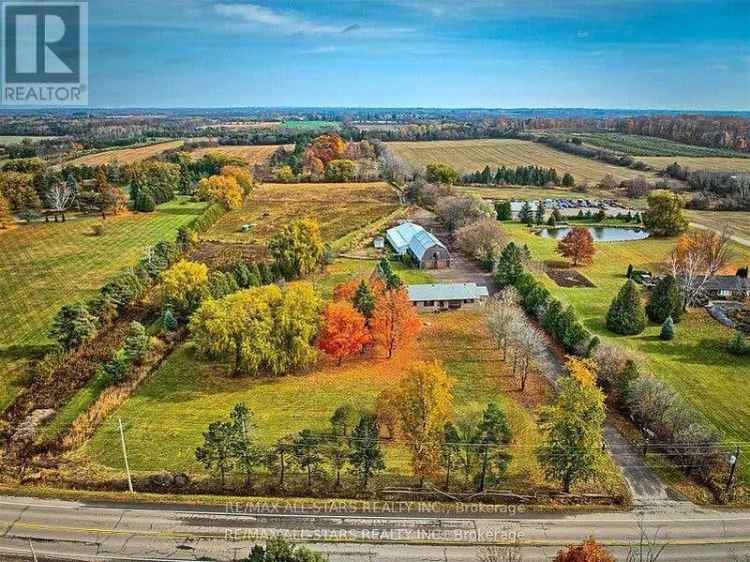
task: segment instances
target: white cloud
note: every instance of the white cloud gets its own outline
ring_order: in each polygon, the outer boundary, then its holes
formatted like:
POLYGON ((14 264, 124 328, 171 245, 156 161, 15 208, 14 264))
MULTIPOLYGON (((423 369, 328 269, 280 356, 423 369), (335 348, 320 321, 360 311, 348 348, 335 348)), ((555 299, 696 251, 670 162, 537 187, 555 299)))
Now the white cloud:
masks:
POLYGON ((295 12, 283 12, 254 4, 217 4, 214 8, 217 14, 244 24, 269 27, 287 33, 305 33, 316 34, 339 33, 343 31, 343 27, 314 22, 295 12))
POLYGON ((576 38, 583 39, 588 38, 590 35, 589 31, 578 31, 576 35, 578 37, 576 38))

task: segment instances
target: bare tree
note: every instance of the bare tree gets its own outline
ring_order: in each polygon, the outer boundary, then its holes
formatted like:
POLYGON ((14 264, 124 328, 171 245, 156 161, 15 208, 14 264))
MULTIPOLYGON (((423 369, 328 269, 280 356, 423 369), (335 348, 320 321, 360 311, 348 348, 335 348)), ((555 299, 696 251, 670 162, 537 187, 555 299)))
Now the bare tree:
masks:
POLYGON ((520 390, 525 391, 527 381, 536 363, 536 358, 542 355, 544 350, 545 340, 542 334, 528 323, 524 316, 518 321, 514 322, 509 340, 514 353, 514 368, 518 362, 518 374, 520 378, 520 390))
MULTIPOLYGON (((65 212, 73 203, 75 198, 75 194, 72 188, 65 182, 60 181, 54 183, 47 192, 47 203, 50 209, 62 215, 62 221, 65 222, 65 212)), ((54 220, 58 220, 56 216, 54 220)))
POLYGON ((626 562, 656 562, 661 556, 667 545, 666 542, 659 544, 659 539, 660 529, 656 529, 652 536, 650 536, 642 520, 638 523, 639 531, 639 538, 634 544, 630 544, 626 562))
POLYGON ((522 558, 520 546, 516 544, 515 545, 493 546, 482 547, 478 554, 478 560, 481 562, 522 562, 522 558))
POLYGON ((495 300, 489 305, 487 311, 487 320, 489 329, 495 341, 498 348, 502 350, 503 354, 503 360, 507 360, 507 353, 510 342, 510 338, 515 328, 524 321, 523 312, 514 304, 495 300))
POLYGON ((704 293, 705 286, 709 279, 727 265, 731 258, 730 242, 731 236, 728 229, 724 228, 721 232, 710 230, 697 230, 681 236, 676 246, 668 257, 667 262, 668 267, 673 276, 677 279, 683 294, 683 305, 687 307, 692 306, 700 300, 704 293))

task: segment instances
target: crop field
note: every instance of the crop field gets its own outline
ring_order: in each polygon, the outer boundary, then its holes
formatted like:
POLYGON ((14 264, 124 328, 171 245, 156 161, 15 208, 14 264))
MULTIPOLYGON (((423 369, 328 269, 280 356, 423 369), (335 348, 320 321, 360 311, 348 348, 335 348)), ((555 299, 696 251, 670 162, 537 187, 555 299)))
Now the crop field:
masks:
POLYGON ((415 166, 423 167, 432 163, 445 163, 453 166, 461 173, 472 172, 483 168, 488 164, 490 167, 532 165, 555 168, 561 176, 567 172, 572 174, 578 183, 584 182, 595 183, 600 181, 605 175, 610 174, 619 181, 644 175, 653 179, 653 175, 562 152, 542 144, 529 141, 510 139, 482 139, 478 140, 452 141, 398 142, 387 143, 397 154, 415 166))
POLYGON ((221 153, 231 157, 239 158, 245 161, 250 166, 263 163, 279 148, 279 145, 256 145, 252 146, 236 145, 224 145, 217 147, 211 147, 199 148, 192 152, 193 158, 198 158, 206 154, 213 153, 221 153))
MULTIPOLYGON (((660 326, 651 323, 642 334, 634 336, 618 336, 605 329, 605 318, 610 302, 624 282, 628 263, 639 269, 657 270, 661 262, 674 246, 674 239, 647 239, 641 241, 596 243, 597 252, 592 265, 577 269, 594 283, 595 288, 561 288, 545 275, 539 276, 549 290, 563 301, 573 305, 585 325, 599 336, 630 348, 640 354, 649 371, 673 384, 678 391, 724 433, 728 441, 750 442, 750 396, 745 392, 736 392, 740 388, 745 388, 750 374, 750 357, 738 358, 726 352, 726 343, 733 332, 712 319, 703 309, 695 309, 676 326, 676 338, 666 343, 659 338, 660 326)), ((529 246, 535 259, 559 260, 553 240, 535 235, 521 225, 515 224, 508 227, 513 237, 529 246)), ((731 270, 750 261, 750 249, 733 244, 734 259, 731 270)), ((745 463, 742 468, 746 480, 750 481, 750 463, 745 463)), ((750 454, 750 447, 744 453, 750 454)))
POLYGON ((750 246, 750 211, 700 211, 690 210, 685 212, 690 222, 709 228, 720 231, 725 227, 729 229, 731 235, 746 242, 745 245, 750 246))
POLYGON ((636 157, 668 157, 672 156, 693 157, 709 157, 750 158, 750 154, 737 152, 727 149, 697 146, 677 142, 667 139, 640 135, 611 132, 573 132, 569 134, 562 133, 554 135, 563 138, 578 137, 586 144, 630 155, 636 157))
POLYGON ((97 217, 74 217, 63 223, 37 224, 25 225, 0 233, 0 353, 7 347, 39 345, 49 343, 46 334, 52 318, 62 304, 91 297, 113 273, 135 263, 147 247, 163 239, 173 240, 178 227, 188 223, 200 214, 206 204, 188 202, 184 199, 178 199, 158 207, 153 214, 124 214, 103 220, 97 217), (103 224, 106 232, 100 236, 93 236, 90 231, 95 224, 103 224))
POLYGON ((318 220, 325 241, 332 242, 351 232, 385 217, 399 208, 398 196, 386 182, 366 183, 296 184, 263 184, 255 189, 243 208, 226 213, 206 234, 204 238, 231 242, 242 242, 258 246, 260 251, 265 248, 265 244, 280 227, 298 218, 310 217, 318 220), (248 233, 240 232, 243 224, 253 225, 248 233))
POLYGON ((138 162, 159 154, 167 150, 177 148, 183 145, 185 140, 173 140, 148 145, 130 148, 118 148, 87 155, 73 160, 67 161, 66 165, 77 165, 98 166, 105 165, 115 162, 122 164, 129 164, 138 162))
POLYGON ((692 170, 703 170, 733 172, 750 172, 750 158, 707 157, 690 157, 681 156, 677 157, 645 157, 640 159, 656 169, 663 169, 674 162, 679 163, 682 167, 687 167, 692 170))
MULTIPOLYGON (((498 352, 494 351, 481 312, 459 311, 454 313, 425 317, 426 323, 413 348, 402 351, 390 361, 378 356, 363 356, 347 361, 340 367, 324 358, 309 372, 271 378, 227 377, 225 364, 212 363, 197 355, 190 343, 182 346, 104 424, 81 452, 92 464, 120 472, 122 463, 119 453, 111 444, 117 436, 114 419, 123 418, 131 468, 136 471, 182 470, 194 473, 202 471, 193 454, 208 423, 225 417, 236 402, 245 402, 255 414, 258 438, 261 444, 270 445, 280 438, 305 428, 324 430, 335 407, 347 402, 363 409, 372 408, 376 397, 383 388, 392 387, 403 375, 406 366, 413 360, 438 359, 456 382, 453 392, 456 415, 460 417, 479 413, 491 399, 504 405, 514 434, 513 459, 508 470, 508 487, 528 488, 529 484, 540 484, 544 480, 533 452, 541 437, 534 418, 520 400, 545 401, 546 385, 535 379, 524 397, 515 391, 516 385, 508 375, 509 365, 503 364, 498 352)), ((408 453, 402 444, 386 444, 387 476, 409 475, 408 453)), ((608 481, 614 478, 610 466, 603 478, 608 481)))

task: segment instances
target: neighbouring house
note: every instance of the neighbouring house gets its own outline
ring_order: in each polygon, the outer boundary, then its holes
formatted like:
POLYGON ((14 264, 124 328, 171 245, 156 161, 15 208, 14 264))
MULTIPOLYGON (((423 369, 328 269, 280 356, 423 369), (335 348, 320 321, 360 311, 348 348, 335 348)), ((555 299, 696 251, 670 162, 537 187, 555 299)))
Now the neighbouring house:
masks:
POLYGON ((380 250, 384 249, 385 245, 385 239, 381 236, 376 236, 373 241, 373 244, 375 248, 380 250))
POLYGON ((482 306, 489 296, 487 287, 479 286, 474 283, 446 283, 442 284, 414 284, 406 286, 410 300, 418 310, 432 310, 436 311, 452 309, 471 308, 482 306))
MULTIPOLYGON (((741 301, 750 298, 750 280, 746 277, 742 275, 717 275, 707 279, 703 285, 702 290, 702 296, 707 300, 736 300, 741 301)), ((695 283, 702 284, 705 278, 702 275, 696 278, 695 283)))
POLYGON ((396 253, 401 256, 409 255, 421 269, 436 269, 449 268, 451 264, 451 256, 444 244, 431 233, 419 225, 407 221, 386 231, 386 238, 396 253))

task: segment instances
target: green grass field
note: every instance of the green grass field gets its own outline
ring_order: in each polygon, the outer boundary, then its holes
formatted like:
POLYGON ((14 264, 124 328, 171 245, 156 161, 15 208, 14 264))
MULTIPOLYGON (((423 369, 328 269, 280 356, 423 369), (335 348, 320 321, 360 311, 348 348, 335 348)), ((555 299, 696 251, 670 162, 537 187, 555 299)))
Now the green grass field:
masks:
MULTIPOLYGON (((533 415, 519 401, 520 396, 492 345, 480 311, 460 311, 455 313, 424 316, 425 326, 413 349, 403 351, 390 360, 379 357, 359 357, 346 361, 340 368, 325 358, 309 372, 270 378, 234 378, 227 376, 227 365, 208 361, 197 355, 189 343, 179 348, 100 429, 79 453, 92 463, 111 470, 122 470, 122 461, 118 449, 112 446, 118 436, 114 421, 120 416, 124 421, 131 469, 138 471, 179 470, 202 472, 193 455, 209 422, 225 417, 235 402, 244 401, 254 412, 260 442, 267 445, 279 438, 304 428, 325 429, 332 411, 339 405, 348 402, 360 408, 371 408, 378 393, 397 382, 411 360, 437 358, 456 381, 454 389, 454 405, 458 415, 479 413, 490 399, 504 404, 514 433, 514 458, 508 470, 508 485, 524 488, 544 481, 534 455, 540 436, 533 415)), ((386 445, 387 472, 394 476, 409 474, 408 452, 399 444, 386 445)), ((598 486, 619 486, 613 468, 608 465, 598 486)), ((529 399, 535 394, 542 401, 547 389, 535 380, 523 398, 529 399)))
POLYGON ((52 318, 62 304, 91 297, 116 271, 135 264, 149 246, 163 239, 173 240, 178 227, 188 223, 201 213, 206 204, 177 199, 161 206, 152 214, 124 214, 103 220, 99 217, 74 217, 63 223, 21 225, 16 228, 0 232, 0 353, 7 347, 48 344, 47 332, 52 318), (95 224, 102 224, 106 230, 102 236, 92 236, 91 229, 95 224))
POLYGON ((287 120, 282 122, 281 127, 293 129, 307 129, 330 128, 338 129, 341 125, 341 123, 337 121, 313 120, 287 120))
POLYGON ((36 142, 41 140, 59 138, 54 136, 28 136, 18 135, 20 136, 10 135, 5 136, 0 134, 0 144, 5 145, 15 145, 20 144, 27 140, 32 142, 36 142))
POLYGON ((387 143, 397 154, 415 166, 422 167, 432 163, 444 163, 454 166, 461 174, 483 169, 488 164, 490 167, 532 165, 555 168, 561 176, 566 172, 571 173, 577 182, 598 183, 605 175, 610 174, 619 181, 640 176, 645 176, 655 180, 654 175, 562 152, 542 144, 529 141, 510 139, 481 139, 477 140, 409 142, 391 142, 387 143))
POLYGON ((715 156, 734 158, 750 158, 750 154, 738 152, 727 149, 697 146, 676 142, 671 140, 648 136, 613 132, 572 132, 570 133, 553 133, 556 137, 565 138, 579 138, 583 143, 594 146, 631 155, 635 157, 666 157, 675 156, 692 157, 715 156))
MULTIPOLYGON (((674 244, 674 239, 647 239, 642 241, 596 243, 597 252, 592 265, 578 269, 595 284, 597 288, 560 288, 546 275, 539 275, 546 287, 556 296, 573 305, 584 324, 592 331, 638 353, 650 371, 673 384, 678 391, 724 433, 728 441, 750 442, 750 395, 740 389, 746 388, 750 377, 750 357, 739 358, 729 354, 724 346, 733 332, 712 319, 703 309, 694 309, 676 328, 677 337, 667 343, 659 339, 660 326, 650 324, 641 335, 624 337, 613 334, 605 328, 605 317, 611 300, 626 280, 625 275, 628 264, 655 271, 674 244)), ((534 235, 524 226, 515 224, 507 226, 514 238, 529 245, 535 259, 558 260, 562 259, 555 253, 555 241, 534 235)), ((734 265, 743 265, 750 261, 750 249, 734 244, 734 265)), ((743 468, 744 477, 750 481, 750 463, 744 463, 743 468)))

